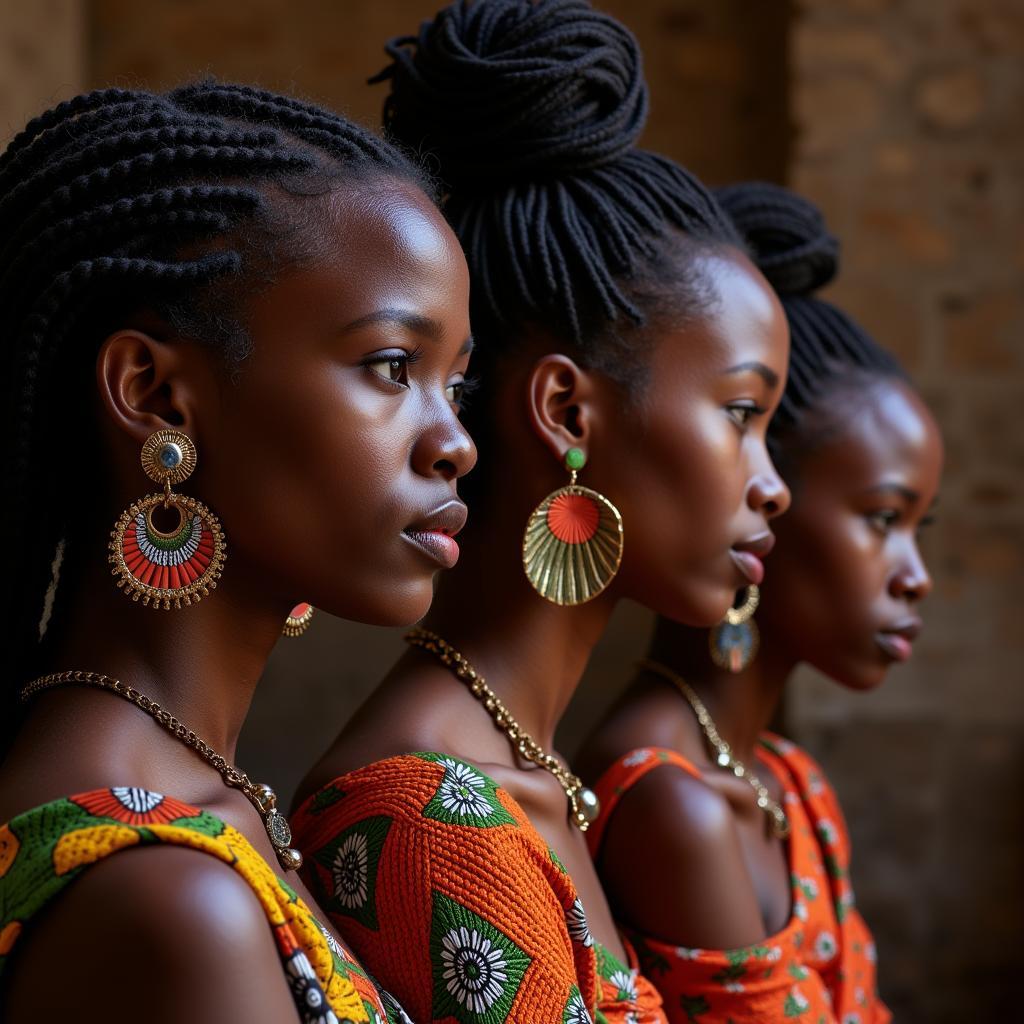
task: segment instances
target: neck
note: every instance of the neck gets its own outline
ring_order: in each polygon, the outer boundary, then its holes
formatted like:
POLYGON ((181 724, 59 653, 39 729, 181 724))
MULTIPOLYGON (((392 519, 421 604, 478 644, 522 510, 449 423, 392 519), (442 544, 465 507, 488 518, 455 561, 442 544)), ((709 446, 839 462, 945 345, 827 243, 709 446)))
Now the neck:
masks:
POLYGON ((550 751, 558 724, 578 686, 590 654, 605 629, 615 603, 606 593, 587 603, 573 607, 561 607, 544 600, 526 581, 519 556, 519 541, 503 544, 493 538, 508 535, 508 531, 488 530, 488 536, 466 544, 457 568, 444 577, 424 626, 440 635, 463 655, 482 676, 527 733, 546 750, 550 751))
POLYGON ((92 558, 92 564, 62 574, 76 581, 75 589, 62 599, 61 629, 48 646, 45 660, 46 672, 73 669, 93 671, 117 678, 160 704, 229 761, 234 760, 238 738, 263 668, 278 636, 288 608, 268 601, 265 592, 239 563, 230 564, 221 585, 198 605, 175 610, 156 610, 131 601, 116 589, 108 572, 92 558))
POLYGON ((723 739, 728 742, 738 760, 745 761, 753 757, 759 738, 775 717, 779 709, 787 680, 797 664, 796 659, 766 643, 753 661, 740 672, 734 674, 715 666, 707 652, 707 630, 689 629, 660 619, 648 656, 684 678, 700 697, 723 739))

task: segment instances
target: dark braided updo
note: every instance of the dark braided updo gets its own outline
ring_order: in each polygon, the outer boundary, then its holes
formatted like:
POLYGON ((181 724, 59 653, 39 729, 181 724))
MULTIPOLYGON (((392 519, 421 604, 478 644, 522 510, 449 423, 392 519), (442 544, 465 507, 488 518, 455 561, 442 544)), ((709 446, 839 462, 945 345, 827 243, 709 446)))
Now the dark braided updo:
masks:
POLYGON ((85 494, 96 463, 89 457, 93 367, 101 338, 141 310, 157 313, 180 335, 218 348, 229 365, 242 359, 248 349, 239 301, 281 267, 317 255, 315 214, 302 215, 308 197, 324 196, 333 186, 380 175, 422 184, 420 173, 391 146, 341 117, 302 102, 248 87, 204 81, 162 95, 111 88, 75 97, 31 121, 0 157, 0 311, 5 439, 3 523, 8 545, 0 612, 4 624, 3 693, 9 695, 31 670, 56 551, 68 538, 70 495, 85 494))
POLYGON ((583 0, 457 0, 421 26, 418 35, 393 39, 386 48, 393 61, 376 79, 391 83, 383 117, 387 132, 411 149, 433 158, 445 192, 444 208, 466 252, 472 276, 472 319, 483 363, 516 344, 526 327, 542 327, 585 364, 622 380, 636 370, 638 340, 629 331, 661 312, 684 317, 703 309, 708 293, 692 270, 694 248, 705 243, 740 245, 734 230, 706 188, 685 170, 666 158, 634 148, 647 114, 647 94, 637 42, 624 27, 583 0))
POLYGON ((848 314, 814 294, 833 280, 838 268, 839 243, 830 233, 819 210, 812 203, 784 187, 762 183, 745 183, 716 189, 716 196, 742 235, 759 269, 774 287, 783 304, 790 327, 791 341, 789 371, 785 390, 778 409, 769 426, 769 446, 780 469, 793 463, 793 436, 809 409, 820 407, 823 399, 842 387, 858 386, 886 377, 907 378, 897 359, 872 339, 848 314))

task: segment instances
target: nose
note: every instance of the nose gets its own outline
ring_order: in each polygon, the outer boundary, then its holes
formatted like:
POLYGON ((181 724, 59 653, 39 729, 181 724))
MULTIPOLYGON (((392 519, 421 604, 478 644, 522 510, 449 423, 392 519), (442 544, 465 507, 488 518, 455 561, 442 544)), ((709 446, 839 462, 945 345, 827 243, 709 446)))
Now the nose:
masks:
POLYGON ((911 602, 923 600, 932 590, 932 580, 916 543, 911 539, 895 572, 890 579, 889 590, 893 597, 911 602))
POLYGON ((419 474, 427 477, 440 476, 450 482, 470 472, 477 460, 477 450, 474 442, 457 416, 450 409, 420 434, 412 454, 413 469, 419 474))
POLYGON ((789 508, 791 500, 790 490, 777 471, 766 451, 763 464, 753 476, 748 487, 747 500, 750 508, 770 519, 782 514, 789 508))

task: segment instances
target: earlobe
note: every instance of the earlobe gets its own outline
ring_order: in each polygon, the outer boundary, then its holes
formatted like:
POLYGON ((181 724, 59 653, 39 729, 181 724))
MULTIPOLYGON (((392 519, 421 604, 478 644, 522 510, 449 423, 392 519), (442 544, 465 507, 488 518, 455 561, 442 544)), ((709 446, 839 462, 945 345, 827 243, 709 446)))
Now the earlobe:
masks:
POLYGON ((173 427, 195 437, 196 394, 193 374, 185 372, 192 346, 162 341, 143 331, 124 328, 109 336, 101 345, 96 361, 96 374, 99 396, 104 410, 117 429, 127 434, 140 445, 156 431, 173 427))
POLYGON ((586 452, 589 446, 594 390, 591 374, 566 355, 552 353, 539 359, 530 373, 528 388, 528 409, 531 425, 539 438, 560 463, 564 460, 566 452, 574 446, 586 452))

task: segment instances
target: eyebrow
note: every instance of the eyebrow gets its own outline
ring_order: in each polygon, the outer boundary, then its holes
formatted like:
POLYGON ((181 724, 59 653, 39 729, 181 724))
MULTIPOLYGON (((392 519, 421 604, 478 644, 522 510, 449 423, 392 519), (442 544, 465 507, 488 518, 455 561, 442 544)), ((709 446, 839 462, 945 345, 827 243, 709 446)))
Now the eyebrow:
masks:
POLYGON ((779 382, 779 376, 769 367, 763 363, 758 361, 748 361, 733 366, 723 372, 727 375, 733 375, 748 372, 753 372, 762 377, 769 387, 774 388, 778 386, 779 382))
MULTIPOLYGON (((905 499, 908 503, 916 503, 920 498, 920 494, 916 491, 903 485, 894 482, 881 484, 868 489, 868 494, 877 494, 894 493, 899 495, 905 499)), ((936 497, 932 502, 930 507, 934 508, 938 500, 936 497)))
MULTIPOLYGON (((413 333, 426 337, 434 341, 440 340, 444 330, 440 323, 432 318, 400 310, 385 308, 358 318, 344 327, 341 333, 347 333, 380 323, 389 323, 398 325, 413 333)), ((469 335, 459 351, 459 356, 471 353, 475 346, 474 337, 469 335)))

